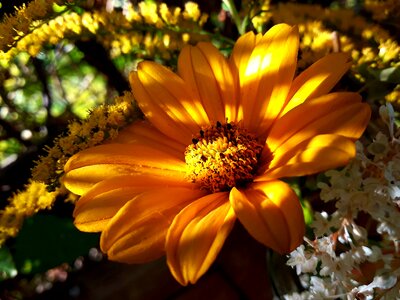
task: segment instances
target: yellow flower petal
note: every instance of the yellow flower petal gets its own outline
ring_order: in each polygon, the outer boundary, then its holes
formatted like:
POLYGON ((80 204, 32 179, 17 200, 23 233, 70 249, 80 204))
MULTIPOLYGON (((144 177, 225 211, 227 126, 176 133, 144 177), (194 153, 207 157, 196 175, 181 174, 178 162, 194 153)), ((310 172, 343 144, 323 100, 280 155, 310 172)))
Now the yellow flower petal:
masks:
POLYGON ((76 154, 70 158, 64 168, 66 174, 63 179, 64 185, 72 192, 76 194, 81 195, 91 188, 95 183, 111 177, 127 174, 152 174, 162 176, 175 176, 181 179, 185 174, 185 165, 184 161, 174 156, 176 152, 172 151, 168 153, 155 148, 148 147, 140 144, 136 145, 128 144, 106 144, 87 149, 76 154))
POLYGON ((189 86, 195 99, 200 99, 202 105, 207 113, 209 122, 204 124, 214 123, 218 121, 223 122, 227 117, 229 121, 236 121, 237 109, 237 98, 233 78, 230 67, 225 58, 212 44, 201 42, 196 47, 188 46, 183 49, 179 57, 178 64, 178 73, 189 86))
POLYGON ((130 72, 130 82, 132 87, 132 91, 137 101, 139 106, 148 119, 155 127, 166 135, 175 140, 185 144, 190 143, 193 132, 198 132, 205 121, 199 117, 203 114, 200 106, 196 106, 182 79, 174 73, 165 67, 152 62, 144 61, 139 64, 137 72, 130 72))
POLYGON ((349 55, 345 53, 333 53, 327 55, 316 62, 305 70, 298 76, 293 81, 287 100, 288 102, 282 114, 286 114, 288 111, 309 99, 315 98, 328 93, 348 70, 351 64, 351 60, 349 55))
POLYGON ((269 181, 252 184, 251 188, 240 190, 233 188, 230 193, 230 202, 234 210, 236 215, 245 228, 254 238, 268 247, 282 254, 288 253, 296 248, 302 241, 305 231, 305 226, 303 214, 301 206, 297 197, 293 190, 285 183, 281 181, 269 181))
POLYGON ((277 120, 270 132, 267 141, 267 145, 271 152, 275 152, 280 146, 287 150, 295 146, 299 143, 314 136, 321 134, 336 134, 345 136, 354 139, 359 138, 367 126, 370 116, 370 107, 366 104, 360 102, 361 98, 359 94, 353 93, 346 93, 331 93, 301 104, 277 120))
POLYGON ((247 67, 249 59, 253 51, 256 46, 260 41, 262 37, 262 34, 258 34, 256 35, 252 32, 248 32, 240 37, 236 42, 232 51, 230 58, 230 62, 231 66, 237 75, 241 73, 244 73, 247 67))
POLYGON ((241 92, 240 96, 243 107, 243 126, 250 131, 259 135, 265 134, 268 130, 270 126, 280 112, 286 100, 292 81, 296 67, 298 46, 298 32, 297 27, 291 27, 285 24, 280 24, 271 28, 261 39, 255 47, 249 59, 245 70, 239 73, 241 92))
POLYGON ((147 146, 165 150, 166 151, 176 150, 176 155, 177 157, 181 156, 185 149, 187 145, 178 142, 165 135, 154 127, 152 124, 146 121, 136 121, 119 132, 117 137, 109 143, 136 144, 143 144, 147 146))
POLYGON ((107 253, 109 259, 116 261, 128 263, 140 263, 156 259, 164 254, 165 240, 166 233, 169 226, 175 216, 182 208, 205 194, 203 190, 178 187, 171 187, 156 189, 139 195, 125 204, 111 220, 101 236, 100 244, 102 251, 107 253))
MULTIPOLYGON (((256 45, 258 44, 262 37, 262 34, 258 34, 256 35, 252 32, 248 32, 240 37, 236 42, 233 49, 229 60, 234 78, 235 82, 235 86, 241 89, 245 83, 243 79, 240 82, 239 74, 244 74, 246 70, 249 59, 256 45)), ((242 120, 243 116, 243 109, 242 105, 239 100, 237 111, 237 120, 242 120)))
POLYGON ((277 162, 273 160, 269 169, 262 175, 256 178, 255 181, 268 180, 272 178, 276 178, 296 176, 302 176, 316 173, 341 166, 346 165, 356 155, 355 144, 351 139, 339 135, 329 134, 324 135, 320 135, 311 138, 290 149, 285 153, 281 152, 280 155, 276 158, 277 162))
POLYGON ((172 273, 176 280, 183 285, 190 283, 194 283, 206 272, 217 256, 225 240, 232 228, 235 220, 235 216, 228 200, 228 192, 222 192, 209 195, 199 199, 183 209, 175 218, 168 231, 166 243, 167 262, 172 273))
POLYGON ((96 184, 85 194, 77 201, 73 215, 75 219, 74 224, 80 231, 95 232, 104 230, 110 220, 126 202, 130 200, 139 194, 156 188, 165 187, 184 187, 193 189, 197 186, 188 182, 182 178, 170 178, 148 175, 123 175, 109 178, 96 184))

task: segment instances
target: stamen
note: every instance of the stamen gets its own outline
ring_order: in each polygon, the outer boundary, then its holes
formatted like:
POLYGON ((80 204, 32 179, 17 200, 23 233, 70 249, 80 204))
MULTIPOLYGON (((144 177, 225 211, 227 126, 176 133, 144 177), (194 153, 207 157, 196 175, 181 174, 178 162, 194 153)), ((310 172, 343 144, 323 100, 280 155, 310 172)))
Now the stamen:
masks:
POLYGON ((193 182, 200 183, 202 187, 213 192, 224 191, 236 186, 251 182, 257 170, 258 161, 263 147, 252 134, 248 133, 245 129, 241 128, 235 123, 225 123, 217 122, 217 123, 201 130, 199 134, 192 139, 193 143, 186 148, 185 155, 185 159, 187 166, 187 178, 193 182))

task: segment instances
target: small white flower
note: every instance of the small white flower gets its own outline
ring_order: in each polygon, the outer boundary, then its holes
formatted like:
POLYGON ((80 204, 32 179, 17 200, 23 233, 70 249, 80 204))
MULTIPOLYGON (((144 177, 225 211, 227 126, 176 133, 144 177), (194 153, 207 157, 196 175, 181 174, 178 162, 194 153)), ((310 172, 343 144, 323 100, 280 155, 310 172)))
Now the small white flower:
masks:
POLYGON ((373 253, 372 249, 366 246, 360 246, 362 247, 358 247, 353 250, 351 255, 355 263, 359 264, 367 260, 373 253))
POLYGON ((315 255, 312 255, 315 253, 304 251, 305 248, 304 245, 300 245, 298 248, 290 253, 290 257, 288 261, 287 260, 287 265, 291 266, 292 267, 296 267, 296 271, 297 275, 301 274, 302 273, 314 273, 316 270, 318 259, 315 255))
POLYGON ((367 147, 367 151, 371 154, 374 155, 374 161, 381 159, 386 156, 389 151, 390 147, 389 144, 389 140, 387 136, 380 132, 379 131, 374 141, 367 147))
POLYGON ((350 223, 343 227, 344 233, 338 237, 340 242, 343 244, 347 243, 352 244, 353 244, 353 242, 361 241, 365 241, 367 237, 367 230, 364 228, 358 225, 350 219, 350 223))
POLYGON ((330 296, 335 294, 335 290, 329 280, 325 278, 321 278, 316 276, 312 276, 310 282, 311 286, 310 287, 310 293, 314 296, 309 298, 312 299, 325 299, 329 297, 330 296))
POLYGON ((358 292, 363 293, 367 291, 370 291, 376 288, 382 289, 384 290, 392 288, 397 282, 397 277, 388 275, 389 276, 375 276, 373 280, 370 284, 362 286, 359 287, 358 292))
POLYGON ((344 252, 339 255, 339 259, 337 261, 335 270, 335 276, 340 279, 342 280, 346 280, 346 278, 351 272, 355 267, 355 263, 354 254, 353 252, 344 252))
POLYGON ((336 255, 334 249, 334 244, 331 237, 323 237, 319 239, 318 238, 316 248, 319 252, 323 252, 328 254, 328 255, 332 257, 336 257, 336 255))
POLYGON ((400 182, 394 181, 394 184, 390 184, 388 187, 388 193, 391 199, 398 205, 399 205, 400 199, 400 182))
POLYGON ((338 228, 339 224, 339 219, 332 217, 330 220, 328 214, 324 211, 322 212, 315 212, 314 215, 314 219, 311 225, 311 226, 314 230, 314 234, 316 237, 320 237, 326 235, 331 234, 332 232, 331 228, 334 227, 334 228, 338 228))
POLYGON ((296 293, 295 293, 288 295, 284 295, 284 299, 287 300, 301 300, 308 299, 307 296, 309 295, 305 295, 302 293, 303 294, 296 293))
POLYGON ((331 299, 347 297, 347 299, 375 299, 378 294, 382 299, 400 299, 400 269, 397 262, 400 245, 400 129, 396 127, 393 107, 389 104, 380 108, 380 114, 390 133, 378 132, 372 143, 364 145, 360 142, 355 143, 357 154, 354 160, 341 170, 331 170, 324 173, 328 178, 328 182, 316 184, 321 189, 320 197, 324 202, 335 201, 336 210, 331 214, 324 212, 315 212, 313 222, 311 226, 317 239, 309 243, 315 251, 305 251, 304 247, 291 254, 288 264, 295 267, 304 287, 308 289, 308 297, 304 298, 305 293, 293 294, 293 297, 304 297, 286 299, 331 299), (365 279, 374 277, 373 281, 368 284, 360 285, 354 271, 361 270, 364 262, 378 263, 372 271, 365 279))
POLYGON ((333 257, 325 253, 321 255, 320 254, 321 267, 320 265, 321 268, 318 274, 324 277, 325 276, 329 276, 334 277, 334 270, 335 270, 337 266, 337 262, 336 257, 333 257))
POLYGON ((382 258, 382 252, 380 247, 374 245, 369 249, 371 250, 371 254, 368 257, 368 261, 371 262, 376 262, 382 258))
POLYGON ((341 196, 336 192, 337 191, 325 183, 320 182, 316 184, 318 188, 321 189, 320 196, 321 200, 325 201, 326 202, 339 198, 341 196))
POLYGON ((390 133, 390 137, 392 137, 392 139, 394 135, 394 131, 395 115, 393 107, 390 103, 386 103, 386 106, 383 106, 383 105, 379 108, 379 112, 381 119, 385 122, 388 127, 390 133))

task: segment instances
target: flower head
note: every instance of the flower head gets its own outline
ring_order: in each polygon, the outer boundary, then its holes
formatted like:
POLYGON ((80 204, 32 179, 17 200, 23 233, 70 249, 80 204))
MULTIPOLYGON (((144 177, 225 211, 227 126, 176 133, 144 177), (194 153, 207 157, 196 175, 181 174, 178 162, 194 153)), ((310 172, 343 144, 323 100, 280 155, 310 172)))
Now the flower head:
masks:
POLYGON ((149 61, 142 62, 130 76, 133 93, 147 120, 136 122, 124 130, 112 142, 85 150, 73 156, 65 166, 64 184, 71 192, 81 195, 74 212, 76 226, 83 231, 101 231, 101 249, 113 260, 131 263, 146 262, 166 254, 169 267, 175 278, 183 285, 196 282, 207 270, 216 258, 237 218, 255 239, 279 253, 289 253, 302 242, 305 228, 302 209, 294 191, 280 177, 301 176, 344 165, 355 156, 355 140, 360 137, 370 119, 370 109, 356 93, 328 93, 349 68, 349 59, 346 54, 336 53, 328 55, 295 77, 299 39, 297 27, 281 24, 273 27, 264 35, 248 33, 239 38, 234 47, 231 57, 227 60, 210 42, 184 47, 179 57, 177 75, 165 67, 149 61))

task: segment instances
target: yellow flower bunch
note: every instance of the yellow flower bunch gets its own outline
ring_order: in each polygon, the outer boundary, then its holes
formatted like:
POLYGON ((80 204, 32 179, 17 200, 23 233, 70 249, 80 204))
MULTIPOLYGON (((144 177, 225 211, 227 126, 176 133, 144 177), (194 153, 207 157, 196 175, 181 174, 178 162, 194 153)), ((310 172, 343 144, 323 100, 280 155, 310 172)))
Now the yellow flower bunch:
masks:
MULTIPOLYGON (((201 28, 208 16, 201 13, 197 5, 192 2, 186 3, 184 11, 179 8, 169 8, 164 4, 159 4, 144 2, 140 2, 137 7, 128 4, 123 11, 109 11, 105 9, 86 11, 81 14, 72 11, 68 11, 46 22, 38 21, 32 23, 30 32, 26 31, 21 32, 21 36, 8 51, 0 51, 0 61, 4 64, 21 51, 27 52, 32 56, 36 56, 45 44, 56 44, 65 39, 79 39, 83 37, 94 37, 107 48, 111 49, 111 53, 115 56, 133 51, 150 55, 154 54, 154 49, 159 49, 161 53, 181 48, 183 44, 192 39, 192 30, 201 28), (159 38, 159 31, 167 33, 163 36, 169 36, 169 40, 174 42, 166 42, 166 37, 159 38)), ((193 35, 194 41, 205 38, 198 35, 193 35)))
POLYGON ((43 183, 34 181, 30 181, 26 186, 24 190, 17 193, 9 199, 9 203, 4 210, 0 211, 0 247, 8 237, 15 237, 22 225, 24 219, 29 216, 32 216, 40 210, 51 208, 59 192, 59 190, 51 192, 47 191, 47 186, 43 183))
POLYGON ((322 22, 317 20, 308 20, 302 22, 299 26, 299 32, 302 36, 300 47, 301 47, 302 51, 299 63, 299 68, 304 68, 310 65, 320 58, 331 52, 336 52, 343 51, 343 48, 349 48, 349 40, 344 36, 338 35, 331 30, 326 29, 322 22))
MULTIPOLYGON (((134 51, 139 56, 151 56, 158 55, 165 59, 169 59, 171 51, 175 51, 180 49, 189 42, 207 40, 208 38, 195 32, 205 24, 208 16, 200 11, 197 3, 191 2, 186 3, 183 12, 180 7, 170 8, 164 3, 155 4, 157 3, 142 1, 135 7, 130 3, 125 6, 123 12, 123 18, 119 17, 112 18, 111 24, 108 24, 107 29, 114 34, 102 35, 99 40, 107 49, 110 49, 111 56, 114 57, 134 51), (137 30, 131 30, 132 24, 138 24, 137 30), (152 26, 145 30, 139 24, 152 26), (126 30, 119 30, 123 28, 126 30)), ((105 13, 106 18, 110 13, 105 13)), ((112 13, 119 14, 117 11, 112 13)))
POLYGON ((397 85, 394 90, 385 96, 385 100, 391 103, 397 108, 399 108, 400 106, 400 85, 397 85))
POLYGON ((103 105, 98 107, 93 110, 85 121, 77 121, 73 122, 69 125, 67 135, 59 137, 54 141, 54 146, 46 149, 48 155, 40 158, 32 172, 32 177, 35 181, 44 182, 51 188, 59 187, 59 180, 62 175, 64 166, 69 157, 81 150, 92 147, 114 138, 118 135, 118 130, 130 122, 135 117, 136 111, 133 102, 133 97, 131 93, 127 92, 123 95, 115 98, 115 104, 111 105, 103 105))
POLYGON ((1 39, 0 40, 0 50, 5 51, 11 47, 22 37, 27 34, 31 30, 32 24, 35 20, 42 20, 51 13, 53 13, 53 4, 60 4, 64 1, 58 0, 34 0, 29 2, 29 4, 23 4, 23 6, 16 9, 16 13, 10 16, 6 15, 0 24, 1 39))
POLYGON ((346 9, 326 9, 316 5, 310 5, 291 3, 280 3, 272 8, 272 19, 274 23, 284 22, 292 24, 298 24, 301 38, 300 48, 302 51, 301 59, 299 63, 300 67, 306 67, 320 58, 328 52, 343 51, 351 54, 355 63, 354 67, 364 64, 380 68, 392 66, 400 57, 400 48, 394 38, 392 38, 388 32, 378 25, 373 25, 361 16, 355 14, 354 11, 346 9))
POLYGON ((252 27, 259 33, 265 32, 266 28, 266 24, 270 21, 271 17, 270 7, 270 0, 246 0, 241 2, 241 8, 239 12, 241 18, 248 18, 251 22, 252 27))

